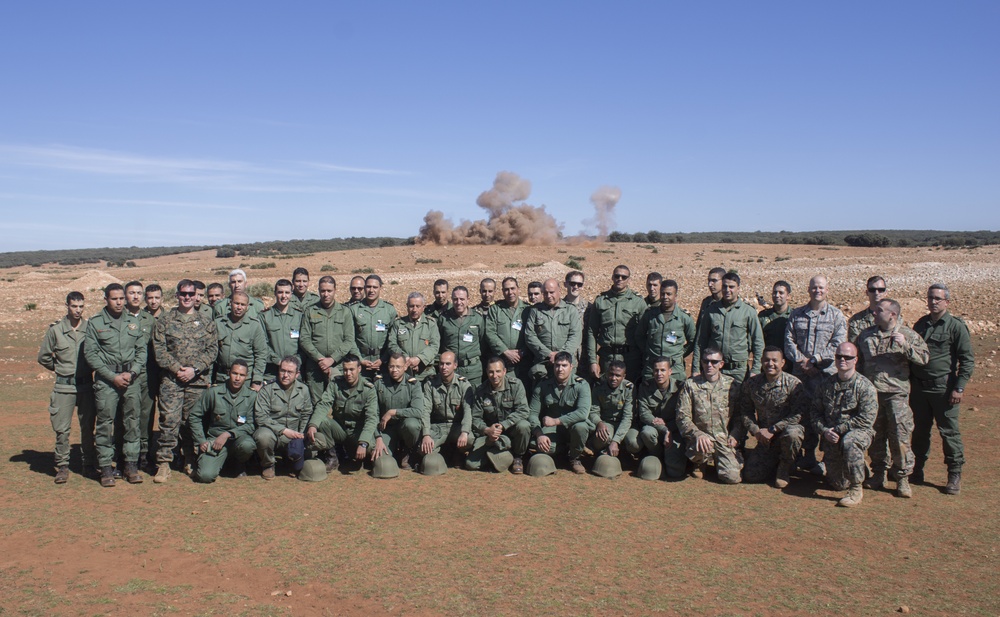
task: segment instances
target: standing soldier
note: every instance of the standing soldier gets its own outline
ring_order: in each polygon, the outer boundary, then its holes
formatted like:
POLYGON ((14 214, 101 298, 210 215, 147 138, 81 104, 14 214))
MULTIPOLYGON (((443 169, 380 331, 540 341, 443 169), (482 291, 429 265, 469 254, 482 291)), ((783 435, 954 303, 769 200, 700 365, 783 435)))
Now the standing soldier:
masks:
POLYGON ((401 353, 406 359, 406 374, 423 381, 433 376, 440 345, 440 334, 436 320, 425 314, 425 300, 421 292, 411 292, 407 298, 407 313, 405 317, 395 320, 390 327, 388 335, 388 348, 390 353, 401 353))
POLYGON ((586 361, 592 378, 596 380, 610 361, 619 360, 626 364, 628 381, 636 383, 641 375, 642 352, 640 346, 636 341, 635 332, 640 318, 646 310, 646 302, 628 287, 630 269, 624 265, 619 265, 613 271, 611 288, 597 296, 589 310, 585 326, 585 345, 586 361))
POLYGON ((538 452, 546 454, 567 453, 570 471, 583 475, 586 471, 580 459, 590 433, 593 428, 590 424, 591 396, 590 387, 583 378, 573 376, 572 354, 564 350, 555 353, 553 364, 553 377, 541 380, 535 387, 529 406, 529 423, 532 429, 532 437, 538 452))
MULTIPOLYGON (((241 292, 247 295, 249 301, 248 306, 247 313, 248 319, 257 320, 260 312, 264 310, 263 302, 260 299, 249 296, 249 282, 245 271, 241 269, 233 269, 229 275, 229 279, 230 297, 237 292, 241 292)), ((230 298, 225 298, 216 302, 213 306, 213 317, 216 319, 222 318, 230 312, 230 298)))
POLYGON ((219 349, 215 365, 215 383, 225 383, 228 379, 232 363, 237 359, 246 361, 251 370, 248 379, 252 382, 250 387, 255 393, 262 386, 267 361, 270 355, 265 334, 258 318, 250 318, 248 312, 249 297, 243 292, 234 292, 230 298, 229 314, 216 320, 216 326, 219 349))
POLYGON ((463 286, 456 286, 452 291, 453 307, 437 318, 441 340, 440 347, 441 352, 449 351, 455 354, 457 365, 456 372, 467 380, 473 388, 478 387, 482 379, 482 352, 485 336, 485 322, 479 314, 470 311, 468 303, 468 290, 463 286))
POLYGON ((701 351, 701 369, 700 374, 687 380, 678 395, 676 419, 677 425, 685 440, 687 457, 696 465, 691 475, 696 478, 703 478, 709 461, 714 460, 719 481, 725 484, 736 484, 741 482, 742 458, 737 449, 738 444, 737 429, 730 426, 738 389, 733 379, 723 373, 724 365, 723 354, 719 349, 709 346, 701 351))
POLYGON ((309 389, 312 402, 315 407, 331 379, 341 373, 341 362, 346 355, 357 353, 354 336, 354 315, 348 307, 335 301, 336 285, 334 278, 330 276, 323 276, 319 281, 319 291, 320 301, 307 309, 303 315, 300 334, 299 347, 305 368, 305 383, 309 389))
POLYGON ((956 496, 960 491, 962 467, 965 461, 963 445, 959 428, 959 409, 965 388, 971 378, 974 367, 974 358, 968 328, 961 319, 949 313, 950 291, 944 283, 934 283, 927 291, 928 314, 920 318, 913 328, 926 342, 929 352, 929 361, 925 366, 912 365, 910 403, 914 416, 913 450, 915 457, 915 466, 911 477, 915 483, 924 483, 924 467, 929 455, 931 428, 936 421, 941 438, 948 478, 944 493, 956 496))
POLYGON ((55 435, 55 484, 67 483, 69 477, 70 435, 74 407, 76 407, 81 431, 84 476, 91 474, 97 461, 97 456, 94 442, 95 416, 92 375, 83 353, 83 345, 88 321, 83 318, 84 298, 83 293, 72 291, 66 297, 67 316, 49 326, 39 351, 37 360, 40 365, 55 373, 55 382, 49 404, 50 421, 55 435))
POLYGON ((607 363, 605 373, 591 389, 591 404, 589 421, 595 428, 590 440, 591 448, 595 453, 606 453, 617 458, 621 452, 621 444, 632 425, 633 409, 633 383, 625 379, 626 371, 625 363, 617 359, 607 363))
POLYGON ((927 345, 920 335, 900 323, 900 306, 895 300, 885 299, 878 302, 875 309, 876 325, 862 331, 857 343, 861 371, 874 385, 878 393, 878 414, 876 419, 874 441, 868 451, 873 466, 868 488, 881 489, 886 480, 887 459, 891 452, 892 465, 890 476, 897 481, 896 495, 906 499, 913 495, 907 479, 914 467, 914 457, 911 447, 911 439, 914 426, 914 415, 908 404, 910 365, 926 365, 930 359, 927 345))
POLYGON ((245 477, 245 463, 254 452, 254 406, 257 394, 244 385, 249 378, 247 362, 238 359, 232 362, 225 385, 219 384, 206 390, 192 409, 189 419, 193 440, 199 452, 195 471, 191 476, 195 482, 210 483, 215 481, 229 456, 232 455, 239 467, 238 477, 245 477))
POLYGON ((651 272, 647 275, 645 283, 647 294, 644 298, 647 308, 654 308, 660 306, 661 299, 661 295, 660 291, 663 278, 661 274, 657 272, 651 272))
POLYGON ((582 324, 579 311, 574 306, 559 298, 558 283, 555 279, 547 279, 543 285, 544 300, 526 313, 525 336, 526 344, 531 353, 534 364, 531 369, 532 381, 536 384, 552 374, 556 356, 561 351, 567 352, 574 358, 581 346, 582 334, 582 324))
POLYGON ((531 281, 527 287, 527 303, 533 307, 542 302, 544 297, 543 284, 538 281, 531 281))
POLYGON ((355 344, 360 353, 363 377, 370 380, 383 371, 383 365, 389 353, 387 344, 389 328, 398 317, 398 313, 392 304, 380 298, 382 280, 378 275, 370 274, 365 281, 365 298, 360 302, 354 304, 350 307, 355 320, 355 344))
MULTIPOLYGON (((149 369, 151 365, 155 365, 155 357, 152 351, 151 340, 156 317, 143 309, 144 288, 139 281, 131 281, 125 285, 126 301, 126 311, 139 321, 147 352, 145 361, 137 371, 137 379, 139 387, 139 453, 138 464, 140 468, 145 468, 149 450, 149 443, 152 431, 152 419, 147 401, 151 401, 150 388, 151 373, 149 369)), ((123 419, 119 414, 115 421, 115 435, 116 461, 123 461, 122 452, 124 428, 123 419)), ((116 478, 120 477, 119 473, 124 465, 116 469, 116 478)))
POLYGON ((310 278, 308 270, 303 267, 294 268, 291 282, 292 286, 292 293, 288 303, 292 309, 301 313, 305 311, 314 304, 319 301, 319 295, 309 290, 309 284, 310 278))
POLYGON ((772 306, 760 312, 758 317, 762 328, 765 346, 774 346, 784 350, 785 330, 792 310, 789 303, 791 289, 789 283, 783 280, 779 280, 772 286, 772 306))
POLYGON ((354 276, 351 280, 349 286, 349 299, 346 305, 350 307, 363 301, 365 297, 365 278, 360 276, 354 276))
POLYGON ((501 452, 509 452, 512 458, 510 468, 513 474, 524 474, 523 458, 528 446, 531 432, 528 420, 529 408, 525 387, 519 380, 508 374, 505 361, 495 355, 487 361, 486 380, 473 394, 472 413, 472 428, 475 439, 466 462, 467 469, 476 470, 481 469, 484 456, 492 462, 501 452))
POLYGON ((258 393, 254 407, 254 422, 256 428, 253 435, 262 469, 261 475, 266 481, 275 478, 275 452, 284 451, 292 468, 292 474, 296 474, 303 468, 305 447, 304 442, 306 428, 313 411, 308 389, 298 378, 301 364, 298 355, 289 355, 280 360, 276 381, 267 384, 258 393))
POLYGON ((883 277, 877 275, 869 278, 866 284, 866 291, 869 304, 866 308, 853 315, 848 322, 848 327, 847 340, 856 344, 861 332, 870 327, 875 326, 875 319, 874 312, 875 308, 879 302, 887 297, 887 284, 883 277))
POLYGON ((452 305, 449 299, 450 298, 448 281, 444 279, 437 279, 433 284, 433 292, 434 302, 428 306, 425 311, 428 317, 439 318, 441 314, 451 309, 452 305))
MULTIPOLYGON (((457 372, 456 357, 452 351, 442 351, 440 358, 437 375, 423 383, 423 413, 421 419, 421 428, 420 453, 425 456, 439 451, 442 446, 449 445, 454 448, 454 457, 459 460, 473 444, 471 437, 472 425, 472 399, 473 389, 469 381, 457 372)), ((404 426, 409 430, 413 423, 408 419, 404 426)), ((454 291, 465 288, 457 286, 454 291)))
POLYGON ((381 436, 376 437, 378 418, 378 408, 374 385, 361 376, 360 360, 355 354, 347 354, 342 361, 342 375, 333 378, 315 407, 306 432, 306 440, 312 450, 325 452, 327 473, 339 468, 339 460, 336 448, 340 445, 360 466, 370 454, 373 459, 378 458, 385 449, 381 436))
MULTIPOLYGON (((140 463, 152 476, 156 470, 155 452, 152 439, 154 422, 156 417, 157 403, 161 379, 160 368, 156 361, 151 332, 147 350, 146 375, 144 382, 140 404, 140 463)), ((144 312, 153 318, 153 328, 155 331, 155 321, 166 313, 162 304, 163 294, 161 286, 155 283, 145 286, 145 303, 144 312)))
POLYGON ((120 284, 112 283, 105 288, 106 308, 87 322, 84 346, 84 353, 88 364, 95 372, 94 390, 96 411, 95 442, 103 487, 115 486, 113 463, 114 459, 114 425, 116 416, 121 413, 123 420, 123 456, 125 460, 124 477, 131 483, 142 483, 142 478, 137 467, 139 452, 139 391, 138 372, 146 361, 146 343, 139 321, 125 310, 125 290, 120 284))
POLYGON ((273 382, 278 376, 279 364, 283 359, 292 356, 298 356, 298 352, 303 312, 305 303, 301 300, 296 299, 293 289, 294 284, 286 279, 279 279, 274 286, 275 304, 260 314, 260 321, 267 344, 267 360, 264 372, 264 382, 273 382))
POLYGON ((684 448, 684 442, 678 429, 676 417, 677 410, 678 386, 683 384, 683 380, 677 381, 673 379, 672 361, 667 356, 653 359, 651 377, 641 384, 635 397, 636 407, 634 414, 633 428, 627 431, 625 441, 626 448, 634 457, 638 457, 644 449, 649 455, 662 456, 667 478, 678 479, 684 476, 687 461, 684 448))
POLYGON ((865 453, 872 442, 876 415, 878 410, 878 395, 870 381, 856 371, 858 351, 853 344, 846 342, 838 346, 835 356, 836 374, 825 378, 819 387, 816 396, 811 398, 812 404, 809 416, 815 433, 821 435, 820 448, 823 452, 827 469, 826 478, 833 490, 849 492, 837 505, 843 507, 852 507, 861 503, 863 496, 863 483, 865 476, 865 453))
POLYGON ((653 365, 660 357, 669 358, 672 369, 671 381, 683 382, 686 378, 684 358, 692 353, 696 336, 695 321, 687 312, 677 306, 678 294, 678 283, 670 278, 660 283, 660 302, 658 306, 648 308, 640 319, 636 329, 635 338, 643 358, 642 382, 652 379, 653 365))
POLYGON ((192 281, 183 278, 177 285, 178 306, 159 318, 154 327, 153 348, 161 376, 159 395, 159 443, 156 457, 158 466, 154 483, 164 483, 170 478, 170 465, 174 458, 174 450, 181 442, 185 469, 189 473, 195 461, 194 447, 188 422, 190 412, 210 383, 211 372, 218 352, 217 329, 213 320, 204 318, 194 308, 195 288, 192 281))
POLYGON ((214 313, 214 306, 224 298, 224 288, 220 283, 214 282, 207 286, 207 297, 208 303, 214 313))
POLYGON ((531 358, 525 340, 524 327, 530 306, 519 298, 518 280, 512 276, 502 279, 501 288, 504 299, 492 306, 486 319, 486 340, 490 353, 501 358, 508 370, 512 370, 515 376, 524 384, 530 384, 531 358))
MULTIPOLYGON (((710 346, 721 350, 725 364, 724 373, 728 376, 739 386, 747 376, 759 373, 762 353, 764 345, 762 330, 755 310, 739 298, 740 277, 735 273, 731 272, 722 276, 722 299, 711 304, 703 316, 698 330, 693 353, 695 358, 699 358, 702 351, 710 346)), ((692 374, 697 373, 697 368, 692 365, 692 374)))
MULTIPOLYGON (((710 270, 708 275, 707 286, 710 294, 702 300, 696 320, 696 330, 700 330, 700 326, 703 318, 707 313, 709 306, 714 302, 722 301, 722 280, 727 271, 721 267, 715 267, 710 270)), ((696 365, 700 361, 696 356, 694 361, 696 365)), ((697 373, 697 366, 695 366, 692 371, 697 373)))
POLYGON ((196 294, 195 299, 195 310, 199 312, 207 318, 213 318, 214 312, 214 306, 207 301, 206 292, 206 284, 199 280, 194 280, 196 294))
POLYGON ((394 352, 389 355, 387 363, 386 377, 375 380, 375 387, 378 404, 379 428, 384 443, 390 454, 397 456, 400 469, 411 470, 410 460, 421 434, 421 422, 424 412, 424 399, 420 383, 416 378, 406 376, 406 358, 400 353, 394 352))
MULTIPOLYGON (((564 285, 566 291, 563 302, 577 310, 580 320, 580 339, 573 353, 577 375, 589 380, 591 376, 589 363, 581 362, 584 352, 583 346, 586 339, 585 331, 588 318, 588 312, 592 306, 583 295, 585 276, 581 271, 573 270, 565 274, 564 285)), ((544 302, 545 295, 543 287, 542 302, 544 302)), ((529 299, 531 289, 529 285, 529 299)), ((551 370, 547 373, 551 376, 551 370)))
POLYGON ((480 281, 479 292, 482 301, 471 309, 485 319, 486 319, 490 308, 495 302, 496 281, 492 278, 485 278, 480 281))

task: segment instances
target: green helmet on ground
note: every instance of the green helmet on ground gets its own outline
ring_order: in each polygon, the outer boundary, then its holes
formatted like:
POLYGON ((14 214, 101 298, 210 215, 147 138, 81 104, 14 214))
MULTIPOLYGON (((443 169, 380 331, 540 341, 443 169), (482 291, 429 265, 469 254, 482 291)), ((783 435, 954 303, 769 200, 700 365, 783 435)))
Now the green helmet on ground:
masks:
POLYGON ((513 462, 514 458, 512 453, 508 450, 498 451, 489 450, 486 455, 495 470, 500 473, 507 471, 513 462))
POLYGON ((592 472, 599 477, 608 478, 616 478, 623 473, 621 463, 618 457, 612 456, 608 454, 601 454, 596 460, 593 466, 592 472))
POLYGON ((400 471, 397 462, 391 455, 383 455, 374 461, 371 474, 373 478, 382 479, 389 479, 399 477, 400 471))
POLYGON ((422 474, 428 476, 436 476, 444 474, 447 469, 447 465, 443 456, 439 453, 432 453, 424 456, 421 463, 420 469, 422 474))
POLYGON ((641 460, 638 468, 636 474, 640 479, 647 480, 659 480, 662 473, 662 464, 658 456, 648 455, 641 460))
POLYGON ((316 482, 326 480, 328 476, 325 463, 319 459, 309 459, 304 462, 302 470, 298 474, 298 479, 305 481, 316 482))
POLYGON ((528 474, 534 477, 543 477, 555 473, 556 469, 554 460, 548 454, 540 453, 533 454, 528 462, 528 474))

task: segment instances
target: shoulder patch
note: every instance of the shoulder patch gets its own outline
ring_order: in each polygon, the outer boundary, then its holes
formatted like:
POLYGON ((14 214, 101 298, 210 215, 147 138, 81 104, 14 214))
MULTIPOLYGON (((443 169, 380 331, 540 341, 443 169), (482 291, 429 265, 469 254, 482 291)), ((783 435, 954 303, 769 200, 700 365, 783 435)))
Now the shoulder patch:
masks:
POLYGON ((585 380, 581 377, 577 376, 576 378, 575 376, 575 382, 578 383, 583 383, 585 380))
POLYGON ((633 383, 627 380, 624 380, 623 383, 625 388, 628 389, 633 389, 634 385, 633 383))
POLYGON ((691 312, 686 308, 681 308, 682 312, 690 316, 691 314, 691 312))
POLYGON ((411 377, 407 379, 407 383, 412 383, 410 384, 417 383, 418 381, 416 378, 412 377, 411 377))
POLYGON ((371 383, 372 382, 366 380, 364 383, 365 387, 372 388, 376 387, 371 383))
POLYGON ((466 381, 466 379, 464 376, 458 375, 456 376, 458 381, 466 381))

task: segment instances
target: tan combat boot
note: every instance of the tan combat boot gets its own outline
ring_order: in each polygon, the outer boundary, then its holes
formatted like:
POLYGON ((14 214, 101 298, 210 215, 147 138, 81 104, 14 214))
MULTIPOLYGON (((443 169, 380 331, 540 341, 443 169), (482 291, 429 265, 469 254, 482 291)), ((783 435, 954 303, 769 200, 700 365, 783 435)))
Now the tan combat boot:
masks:
POLYGON ((886 480, 886 471, 876 472, 873 471, 871 476, 864 482, 864 487, 873 490, 879 490, 884 487, 886 480))
POLYGON ((904 476, 905 477, 900 477, 897 481, 896 495, 901 498, 912 498, 912 490, 909 483, 908 478, 904 476))
POLYGON ((791 464, 786 462, 781 462, 778 467, 774 484, 775 488, 781 489, 787 487, 790 479, 791 464))
POLYGON ((863 489, 861 485, 850 485, 847 495, 836 504, 841 507, 853 507, 861 503, 863 498, 863 489))
POLYGON ((154 483, 165 483, 169 478, 171 474, 169 463, 161 463, 158 467, 156 474, 153 479, 154 483))

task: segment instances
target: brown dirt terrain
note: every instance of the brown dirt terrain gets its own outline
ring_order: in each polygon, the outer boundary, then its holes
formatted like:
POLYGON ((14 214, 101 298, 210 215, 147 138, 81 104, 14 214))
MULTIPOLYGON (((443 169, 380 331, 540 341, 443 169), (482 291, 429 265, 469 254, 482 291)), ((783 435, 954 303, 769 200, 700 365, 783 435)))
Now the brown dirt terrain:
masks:
POLYGON ((930 282, 947 281, 955 296, 951 311, 964 317, 972 330, 978 366, 963 407, 962 421, 968 461, 961 496, 945 496, 939 440, 934 436, 926 486, 917 486, 912 501, 868 490, 859 509, 834 509, 838 495, 810 478, 797 478, 785 492, 758 485, 724 486, 704 481, 646 483, 627 476, 612 481, 562 472, 543 479, 452 470, 434 479, 406 473, 396 481, 376 481, 363 474, 338 475, 316 485, 283 478, 267 483, 256 477, 201 486, 176 473, 167 485, 144 484, 105 490, 76 473, 80 455, 75 445, 69 485, 52 484, 52 435, 45 412, 53 378, 33 360, 46 325, 62 316, 65 293, 76 288, 87 296, 89 315, 98 311, 102 285, 136 278, 170 287, 181 277, 225 281, 212 270, 271 259, 216 259, 213 251, 140 260, 136 269, 59 266, 0 270, 0 290, 7 300, 0 312, 0 519, 5 523, 0 533, 0 615, 189 615, 532 614, 887 615, 904 606, 917 615, 1000 615, 998 478, 1000 449, 993 434, 1000 390, 995 386, 1000 250, 883 249, 748 245, 630 245, 596 244, 556 247, 400 247, 321 254, 277 261, 276 270, 250 270, 251 283, 287 277, 295 266, 305 265, 317 280, 323 265, 333 266, 343 300, 351 270, 371 268, 385 279, 384 296, 400 308, 411 289, 429 293, 435 277, 474 288, 482 277, 514 274, 522 283, 565 274, 570 257, 585 267, 588 298, 606 288, 614 265, 629 264, 637 291, 648 270, 679 280, 682 306, 697 311, 707 270, 717 264, 741 272, 743 297, 768 296, 772 282, 782 277, 793 285, 793 305, 803 304, 808 277, 820 272, 830 277, 832 301, 849 314, 863 307, 865 278, 882 273, 910 323, 924 313, 923 293, 930 282))

